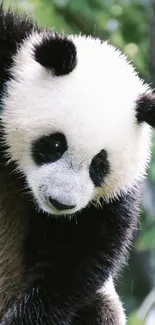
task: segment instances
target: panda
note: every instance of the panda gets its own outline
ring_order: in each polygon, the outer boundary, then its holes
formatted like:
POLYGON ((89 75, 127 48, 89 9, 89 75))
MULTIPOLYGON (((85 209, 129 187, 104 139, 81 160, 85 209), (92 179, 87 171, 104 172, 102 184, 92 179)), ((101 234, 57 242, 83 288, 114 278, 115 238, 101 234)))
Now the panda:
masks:
POLYGON ((129 248, 138 224, 142 185, 150 159, 151 131, 155 124, 155 96, 149 86, 140 78, 127 58, 117 49, 108 43, 97 38, 82 36, 59 34, 51 30, 39 26, 31 19, 22 14, 13 13, 10 9, 5 12, 1 4, 0 11, 0 189, 0 325, 126 325, 126 317, 122 304, 115 290, 114 283, 127 257, 129 248))

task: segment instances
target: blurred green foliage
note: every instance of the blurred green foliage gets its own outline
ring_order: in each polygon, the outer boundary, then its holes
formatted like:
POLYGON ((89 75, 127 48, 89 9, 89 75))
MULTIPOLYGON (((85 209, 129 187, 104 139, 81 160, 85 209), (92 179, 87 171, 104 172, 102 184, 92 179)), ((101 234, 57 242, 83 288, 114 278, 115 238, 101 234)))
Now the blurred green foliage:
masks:
MULTIPOLYGON (((20 6, 31 13, 39 23, 50 27, 60 32, 63 30, 67 33, 80 33, 89 34, 102 39, 109 39, 115 45, 125 52, 134 63, 141 77, 150 81, 151 77, 149 69, 149 54, 150 38, 149 40, 150 24, 151 0, 124 0, 120 1, 116 0, 26 0, 14 0, 11 4, 20 6)), ((124 278, 122 286, 124 290, 119 289, 123 296, 127 310, 131 311, 138 307, 144 297, 135 293, 133 288, 132 281, 136 287, 136 276, 140 277, 141 269, 145 266, 147 253, 150 253, 150 263, 155 264, 155 211, 155 199, 152 199, 152 203, 149 203, 145 195, 142 216, 142 229, 135 244, 134 254, 136 254, 137 259, 142 256, 146 256, 139 267, 138 272, 135 266, 135 261, 133 261, 133 266, 124 278), (130 291, 125 289, 131 281, 131 287, 130 291)), ((155 194, 155 140, 154 138, 152 152, 152 163, 149 172, 148 188, 151 194, 155 194)), ((153 286, 153 281, 149 279, 153 272, 152 268, 148 266, 148 271, 145 271, 145 276, 141 279, 144 287, 144 278, 147 277, 146 286, 146 293, 150 288, 148 282, 153 286)), ((137 319, 136 313, 133 313, 129 321, 129 325, 142 325, 145 323, 137 319)), ((3 0, 6 5, 11 1, 3 0)))
POLYGON ((143 232, 142 233, 137 240, 136 244, 135 246, 138 251, 142 251, 150 249, 153 247, 155 247, 155 228, 153 223, 153 227, 149 227, 149 229, 147 229, 143 228, 143 232))
POLYGON ((147 56, 148 50, 148 41, 147 34, 148 30, 147 17, 148 14, 146 8, 141 3, 141 1, 132 3, 133 2, 125 1, 127 5, 119 5, 120 1, 83 0, 52 0, 54 1, 46 0, 32 0, 35 9, 34 14, 39 23, 54 27, 59 31, 63 30, 68 33, 77 33, 81 32, 83 33, 101 37, 103 39, 108 38, 112 43, 120 48, 128 55, 130 59, 134 61, 138 71, 140 71, 141 75, 146 78, 148 74, 147 56))
POLYGON ((128 325, 145 325, 145 321, 144 320, 140 320, 137 315, 137 313, 135 313, 131 315, 129 320, 128 325))

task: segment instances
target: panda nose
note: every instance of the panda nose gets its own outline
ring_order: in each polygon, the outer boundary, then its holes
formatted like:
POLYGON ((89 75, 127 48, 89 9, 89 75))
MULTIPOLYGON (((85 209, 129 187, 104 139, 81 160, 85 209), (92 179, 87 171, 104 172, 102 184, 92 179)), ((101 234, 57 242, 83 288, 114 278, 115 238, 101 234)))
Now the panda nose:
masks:
POLYGON ((61 203, 54 199, 50 197, 49 196, 49 201, 55 209, 60 210, 58 211, 66 210, 70 210, 76 207, 74 206, 76 205, 66 205, 61 203))

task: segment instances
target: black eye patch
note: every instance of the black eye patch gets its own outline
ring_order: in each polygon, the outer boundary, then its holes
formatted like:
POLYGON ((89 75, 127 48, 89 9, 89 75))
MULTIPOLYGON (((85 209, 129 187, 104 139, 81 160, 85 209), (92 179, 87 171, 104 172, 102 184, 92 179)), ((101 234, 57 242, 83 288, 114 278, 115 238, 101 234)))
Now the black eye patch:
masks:
POLYGON ((108 159, 108 155, 106 151, 106 150, 103 149, 93 158, 90 165, 89 170, 90 177, 93 182, 95 186, 101 186, 106 175, 109 173, 110 169, 110 165, 108 159))
POLYGON ((65 136, 61 133, 55 133, 47 136, 43 136, 36 140, 32 143, 31 152, 32 156, 34 160, 37 165, 42 165, 47 163, 51 163, 56 161, 61 158, 64 153, 67 149, 67 142, 65 136))

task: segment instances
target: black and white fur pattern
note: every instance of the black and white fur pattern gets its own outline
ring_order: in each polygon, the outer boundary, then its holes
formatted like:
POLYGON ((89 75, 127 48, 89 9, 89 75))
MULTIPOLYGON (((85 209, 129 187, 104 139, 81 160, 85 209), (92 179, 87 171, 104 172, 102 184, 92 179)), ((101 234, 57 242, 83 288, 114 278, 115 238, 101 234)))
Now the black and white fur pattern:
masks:
POLYGON ((0 324, 7 325, 19 324, 24 325, 126 325, 126 319, 121 303, 114 289, 113 280, 124 262, 130 242, 136 229, 138 217, 141 183, 146 174, 146 169, 150 159, 150 145, 151 127, 155 126, 155 98, 150 88, 138 76, 124 55, 112 45, 90 37, 58 35, 52 31, 36 26, 31 20, 8 11, 4 12, 1 5, 0 12, 0 93, 1 143, 0 184, 1 188, 0 205, 0 324))

